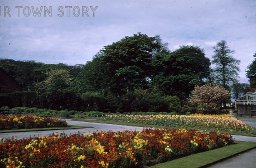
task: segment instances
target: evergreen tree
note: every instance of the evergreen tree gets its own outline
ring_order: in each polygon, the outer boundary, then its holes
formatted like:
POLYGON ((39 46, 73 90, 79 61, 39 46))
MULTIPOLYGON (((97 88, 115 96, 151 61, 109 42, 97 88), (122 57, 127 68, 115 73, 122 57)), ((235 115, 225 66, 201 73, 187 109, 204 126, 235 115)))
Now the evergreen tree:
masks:
POLYGON ((219 84, 220 84, 225 88, 229 90, 230 90, 230 86, 237 81, 239 69, 238 64, 239 66, 240 61, 234 58, 232 55, 235 52, 231 50, 228 48, 226 41, 222 40, 214 47, 214 53, 212 64, 215 65, 213 69, 214 77, 214 81, 219 84))

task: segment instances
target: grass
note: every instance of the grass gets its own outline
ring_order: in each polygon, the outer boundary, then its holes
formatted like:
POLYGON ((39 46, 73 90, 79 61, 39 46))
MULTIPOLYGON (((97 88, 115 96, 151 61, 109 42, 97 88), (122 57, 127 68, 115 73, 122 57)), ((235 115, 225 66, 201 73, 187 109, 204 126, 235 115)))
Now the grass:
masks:
POLYGON ((254 142, 238 142, 235 144, 231 145, 217 149, 199 153, 187 156, 182 158, 167 162, 158 164, 150 167, 153 168, 167 168, 171 167, 176 168, 192 168, 205 167, 221 161, 228 158, 235 156, 239 154, 247 151, 251 149, 256 148, 256 143, 254 142))
POLYGON ((43 128, 39 128, 23 129, 16 129, 4 130, 0 130, 0 133, 8 133, 23 132, 27 132, 38 131, 42 131, 57 130, 61 130, 76 129, 88 128, 92 128, 94 127, 78 126, 74 125, 70 125, 66 127, 57 127, 43 128))

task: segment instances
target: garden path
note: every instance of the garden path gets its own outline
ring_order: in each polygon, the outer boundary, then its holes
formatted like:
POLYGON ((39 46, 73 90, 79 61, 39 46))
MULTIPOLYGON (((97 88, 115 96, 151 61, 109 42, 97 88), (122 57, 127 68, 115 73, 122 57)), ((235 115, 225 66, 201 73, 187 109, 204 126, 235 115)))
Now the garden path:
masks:
POLYGON ((254 117, 235 117, 238 119, 251 126, 255 128, 256 128, 256 118, 254 117))
MULTIPOLYGON (((223 161, 208 167, 209 168, 255 168, 256 162, 255 155, 256 157, 256 149, 254 149, 249 151, 223 161)), ((236 117, 240 120, 241 120, 251 126, 256 128, 256 118, 252 117, 236 117)), ((241 136, 239 135, 233 135, 233 138, 237 141, 245 141, 256 142, 256 137, 241 136)))
POLYGON ((249 151, 245 153, 243 153, 241 154, 231 158, 215 164, 211 166, 207 167, 210 168, 255 168, 256 162, 255 155, 256 157, 256 149, 254 149, 249 151))
POLYGON ((58 130, 40 131, 23 132, 9 133, 0 133, 0 138, 4 138, 4 139, 13 137, 16 139, 20 139, 28 137, 41 136, 39 137, 49 135, 53 133, 64 133, 68 135, 70 134, 83 133, 101 131, 117 131, 132 130, 130 131, 137 130, 142 130, 143 128, 144 127, 127 126, 121 125, 117 125, 100 123, 96 123, 79 121, 75 121, 70 119, 66 119, 68 125, 74 125, 90 127, 92 128, 73 129, 65 130, 58 130))

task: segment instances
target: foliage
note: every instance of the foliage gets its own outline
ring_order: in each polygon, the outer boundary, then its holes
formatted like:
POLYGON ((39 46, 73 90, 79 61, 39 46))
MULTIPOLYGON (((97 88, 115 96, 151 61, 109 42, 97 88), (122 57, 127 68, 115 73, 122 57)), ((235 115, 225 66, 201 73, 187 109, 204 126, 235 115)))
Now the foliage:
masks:
POLYGON ((156 92, 147 89, 141 90, 143 89, 136 89, 134 92, 133 97, 129 104, 130 104, 130 110, 128 111, 144 111, 142 112, 154 111, 158 112, 165 111, 170 111, 168 102, 164 99, 163 95, 160 94, 156 92))
POLYGON ((63 167, 90 167, 97 168, 102 167, 106 168, 121 167, 127 168, 132 167, 144 167, 144 165, 150 165, 186 155, 198 152, 209 150, 227 145, 234 142, 229 134, 222 134, 214 132, 208 133, 203 133, 195 130, 177 129, 168 130, 152 129, 146 129, 142 131, 108 132, 89 133, 84 135, 78 134, 68 136, 63 134, 58 135, 54 134, 46 137, 41 137, 18 140, 4 140, 4 142, 0 143, 0 167, 57 167, 55 168, 63 167))
POLYGON ((80 72, 81 66, 79 65, 72 66, 68 66, 64 64, 45 64, 32 61, 17 61, 9 59, 0 59, 0 67, 2 68, 19 83, 24 91, 34 91, 34 88, 35 84, 44 80, 47 78, 47 74, 52 70, 62 69, 69 70, 72 77, 76 77, 76 75, 80 72))
POLYGON ((56 119, 58 118, 43 117, 28 115, 23 116, 17 115, 0 115, 0 130, 7 129, 19 129, 26 128, 24 129, 31 128, 37 128, 56 127, 66 127, 67 125, 66 121, 64 120, 56 119))
POLYGON ((165 94, 170 95, 175 95, 182 99, 186 98, 190 93, 194 87, 194 86, 199 84, 203 84, 205 80, 209 77, 210 71, 210 60, 205 57, 203 50, 198 47, 190 46, 183 46, 178 49, 170 53, 165 52, 158 56, 153 60, 153 64, 156 70, 155 72, 156 74, 153 79, 153 82, 156 87, 165 94))
POLYGON ((256 52, 253 56, 254 58, 253 62, 249 65, 246 73, 247 77, 251 80, 250 81, 251 86, 256 86, 256 75, 255 77, 256 73, 256 52))
POLYGON ((27 62, 19 61, 15 61, 10 59, 6 59, 4 60, 0 60, 0 67, 2 68, 19 83, 20 86, 21 84, 22 89, 28 91, 33 90, 34 84, 38 81, 40 81, 44 79, 45 77, 45 75, 41 68, 42 66, 42 64, 41 63, 37 63, 33 61, 25 61, 27 62))
POLYGON ((237 65, 239 61, 230 56, 232 52, 227 46, 225 41, 220 42, 215 48, 215 54, 213 63, 216 64, 214 74, 217 76, 210 75, 210 63, 209 59, 205 57, 204 51, 200 48, 195 46, 183 46, 173 52, 169 51, 159 36, 151 37, 145 34, 138 33, 131 36, 128 36, 118 41, 104 47, 92 60, 83 65, 70 66, 63 64, 46 64, 28 61, 0 60, 0 67, 17 80, 22 87, 23 92, 19 93, 12 93, 0 94, 0 106, 24 106, 55 109, 60 110, 94 111, 113 112, 129 112, 133 111, 176 112, 184 111, 185 107, 182 107, 196 85, 201 85, 215 80, 219 82, 219 77, 224 77, 224 85, 229 85, 232 77, 236 76, 238 70, 237 65))
POLYGON ((0 113, 5 114, 22 115, 34 115, 44 117, 62 117, 67 118, 76 113, 81 113, 80 111, 76 111, 72 110, 71 111, 65 110, 56 110, 46 109, 38 108, 32 107, 34 108, 22 107, 17 107, 13 108, 6 108, 3 110, 0 109, 0 113))
POLYGON ((106 97, 105 97, 102 95, 96 92, 85 92, 87 93, 83 93, 81 97, 84 103, 84 106, 86 106, 86 110, 89 111, 94 111, 92 110, 99 111, 106 111, 106 110, 108 107, 108 103, 106 97))
POLYGON ((96 89, 100 90, 104 90, 105 92, 109 92, 117 96, 120 96, 132 92, 137 88, 147 88, 150 82, 151 74, 151 61, 155 55, 165 49, 164 44, 162 44, 161 40, 158 36, 150 37, 144 34, 139 33, 132 36, 123 38, 119 41, 112 44, 104 47, 96 56, 92 61, 86 64, 85 69, 88 70, 83 71, 83 75, 84 79, 89 86, 84 86, 90 89, 98 88, 96 89))
POLYGON ((169 111, 172 112, 180 112, 181 110, 181 102, 179 98, 180 97, 174 96, 165 96, 164 99, 168 104, 169 106, 169 111))
POLYGON ((216 65, 215 66, 214 69, 214 78, 215 82, 220 84, 225 88, 229 90, 230 90, 230 86, 231 84, 236 82, 237 80, 238 73, 239 69, 238 65, 241 62, 230 55, 234 53, 234 51, 230 50, 228 46, 227 45, 226 41, 222 40, 214 47, 214 53, 215 53, 213 57, 212 64, 216 65))
POLYGON ((205 84, 207 85, 200 86, 196 86, 192 93, 191 97, 189 98, 189 102, 193 105, 195 105, 197 109, 197 112, 206 113, 220 113, 221 106, 224 101, 229 97, 229 92, 223 87, 219 85, 205 84))
POLYGON ((71 78, 68 70, 62 69, 59 69, 55 70, 51 70, 49 73, 47 78, 43 81, 39 83, 37 83, 36 88, 36 90, 39 95, 43 94, 50 95, 53 93, 60 92, 64 93, 70 91, 71 81, 72 83, 72 78, 71 78))
POLYGON ((241 97, 245 95, 247 91, 250 86, 249 84, 245 83, 234 83, 232 87, 233 98, 236 100, 241 97))
POLYGON ((88 61, 81 69, 81 71, 74 80, 75 84, 75 91, 80 95, 87 92, 95 92, 104 93, 104 92, 106 89, 107 83, 108 83, 110 79, 105 74, 106 65, 102 62, 102 59, 103 58, 95 56, 92 61, 88 61))
POLYGON ((15 107, 16 106, 31 106, 35 104, 36 102, 36 97, 37 95, 33 92, 27 91, 24 91, 20 92, 4 93, 0 93, 0 107, 3 106, 15 107))

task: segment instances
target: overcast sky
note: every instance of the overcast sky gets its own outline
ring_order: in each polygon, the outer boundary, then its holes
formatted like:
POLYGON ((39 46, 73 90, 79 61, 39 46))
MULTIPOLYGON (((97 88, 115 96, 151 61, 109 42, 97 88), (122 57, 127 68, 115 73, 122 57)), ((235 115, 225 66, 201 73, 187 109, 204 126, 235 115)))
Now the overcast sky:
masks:
POLYGON ((256 0, 55 0, 54 2, 51 0, 0 0, 0 58, 8 58, 18 60, 33 60, 46 63, 63 63, 71 65, 78 64, 84 64, 88 61, 101 49, 105 46, 117 41, 126 36, 130 36, 138 32, 144 33, 150 36, 160 35, 163 41, 167 43, 170 50, 172 51, 176 49, 181 45, 194 45, 204 49, 206 56, 210 58, 213 54, 213 46, 221 40, 226 40, 229 47, 236 52, 233 55, 236 59, 241 60, 240 67, 240 81, 247 82, 245 73, 247 66, 253 61, 253 55, 256 51, 256 0), (33 15, 32 10, 43 5, 46 10, 45 16, 33 15))

